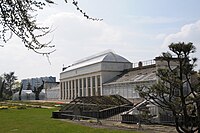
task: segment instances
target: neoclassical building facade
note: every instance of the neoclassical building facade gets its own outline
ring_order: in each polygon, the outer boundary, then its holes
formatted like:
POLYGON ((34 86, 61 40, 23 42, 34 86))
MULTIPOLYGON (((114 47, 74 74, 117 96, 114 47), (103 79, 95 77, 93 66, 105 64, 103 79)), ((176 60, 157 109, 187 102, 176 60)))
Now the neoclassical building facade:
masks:
POLYGON ((60 74, 60 99, 63 100, 72 100, 76 98, 76 97, 87 96, 97 96, 104 95, 103 92, 103 84, 111 80, 118 75, 119 75, 125 70, 132 68, 132 63, 123 57, 114 53, 110 51, 105 52, 101 53, 78 61, 67 67, 63 68, 63 70, 60 74))

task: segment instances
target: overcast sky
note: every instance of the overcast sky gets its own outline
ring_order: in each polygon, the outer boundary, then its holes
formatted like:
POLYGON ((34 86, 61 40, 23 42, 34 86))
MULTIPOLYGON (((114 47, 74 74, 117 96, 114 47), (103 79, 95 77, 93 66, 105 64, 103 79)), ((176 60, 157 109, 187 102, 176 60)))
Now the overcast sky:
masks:
POLYGON ((79 0, 79 6, 90 16, 104 19, 100 22, 89 21, 81 15, 71 3, 71 1, 67 4, 62 0, 55 0, 56 5, 47 5, 45 10, 39 12, 38 19, 38 23, 44 25, 51 26, 54 31, 43 39, 47 41, 51 40, 53 38, 52 44, 56 44, 56 52, 50 55, 51 66, 46 57, 37 54, 25 48, 23 44, 18 38, 14 37, 2 48, 0 46, 0 75, 6 72, 6 73, 14 71, 16 76, 20 79, 49 76, 56 76, 58 82, 59 80, 59 75, 62 69, 63 65, 67 66, 80 59, 110 49, 116 53, 126 58, 131 62, 135 62, 149 60, 153 59, 157 56, 161 55, 161 53, 168 50, 167 47, 171 42, 178 42, 182 41, 189 42, 193 42, 197 49, 195 56, 200 59, 200 7, 199 9, 200 1, 198 0, 117 0, 79 0))

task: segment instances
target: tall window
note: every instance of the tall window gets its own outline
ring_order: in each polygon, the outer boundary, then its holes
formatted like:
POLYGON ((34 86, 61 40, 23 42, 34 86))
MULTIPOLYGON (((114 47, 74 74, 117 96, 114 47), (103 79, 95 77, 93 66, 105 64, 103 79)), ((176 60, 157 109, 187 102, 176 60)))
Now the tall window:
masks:
POLYGON ((65 82, 63 82, 63 98, 64 100, 66 96, 65 93, 65 82))
POLYGON ((71 81, 67 82, 69 83, 69 99, 71 99, 72 98, 71 93, 72 89, 71 85, 71 81))
POLYGON ((68 90, 68 81, 65 82, 66 88, 66 99, 70 98, 69 97, 68 90))
POLYGON ((76 79, 76 89, 75 87, 76 91, 76 92, 75 96, 78 97, 78 79, 76 79))
POLYGON ((88 96, 91 96, 91 83, 90 79, 91 81, 90 77, 87 78, 88 82, 87 81, 88 89, 88 96))
POLYGON ((101 86, 100 75, 98 75, 97 78, 97 95, 100 96, 101 94, 101 86))
POLYGON ((61 89, 60 92, 61 100, 63 97, 63 91, 62 93, 63 87, 62 86, 63 82, 62 81, 60 85, 61 89))
POLYGON ((96 80, 95 82, 95 76, 93 76, 92 79, 92 95, 95 96, 96 94, 95 84, 96 80))
POLYGON ((82 79, 79 79, 79 83, 80 93, 80 97, 82 97, 82 89, 83 91, 82 84, 82 79))
POLYGON ((83 81, 83 96, 86 96, 86 78, 84 78, 83 81))
POLYGON ((74 80, 72 80, 72 98, 73 100, 75 96, 74 92, 75 94, 74 89, 75 91, 74 84, 74 80))

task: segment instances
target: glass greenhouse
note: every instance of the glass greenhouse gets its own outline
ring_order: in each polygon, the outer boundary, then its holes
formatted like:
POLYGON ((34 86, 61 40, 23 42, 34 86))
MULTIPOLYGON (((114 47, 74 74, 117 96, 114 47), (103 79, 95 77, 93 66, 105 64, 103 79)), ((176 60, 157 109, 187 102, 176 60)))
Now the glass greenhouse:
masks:
MULTIPOLYGON (((35 94, 31 91, 33 90, 22 90, 21 95, 21 100, 35 100, 35 94)), ((19 100, 19 92, 16 92, 13 96, 12 100, 19 100)), ((40 101, 41 100, 44 100, 45 98, 45 93, 43 92, 41 92, 39 96, 40 101)))

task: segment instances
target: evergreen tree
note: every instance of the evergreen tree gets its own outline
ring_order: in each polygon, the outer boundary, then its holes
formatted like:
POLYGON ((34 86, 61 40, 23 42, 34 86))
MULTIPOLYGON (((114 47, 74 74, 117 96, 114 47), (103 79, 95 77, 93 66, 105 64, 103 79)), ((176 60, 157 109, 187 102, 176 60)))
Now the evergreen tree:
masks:
POLYGON ((173 43, 169 46, 170 52, 162 53, 162 56, 159 58, 168 65, 165 67, 158 68, 157 75, 159 78, 158 82, 151 87, 141 86, 137 88, 139 92, 141 97, 145 98, 146 100, 153 101, 153 103, 165 110, 171 111, 175 120, 176 130, 180 133, 189 133, 200 132, 200 78, 198 78, 198 74, 193 70, 196 65, 197 59, 195 58, 191 58, 191 54, 195 52, 196 50, 195 46, 191 43, 186 43, 173 43))

